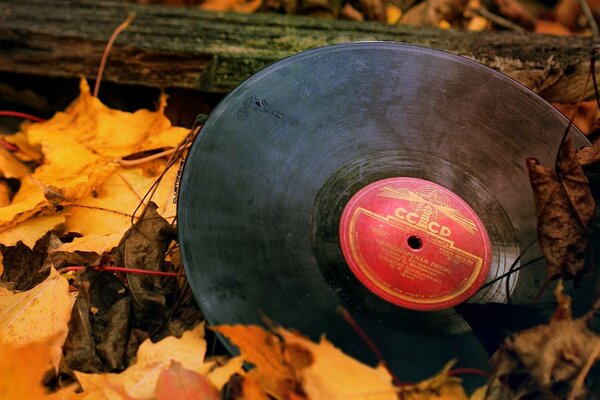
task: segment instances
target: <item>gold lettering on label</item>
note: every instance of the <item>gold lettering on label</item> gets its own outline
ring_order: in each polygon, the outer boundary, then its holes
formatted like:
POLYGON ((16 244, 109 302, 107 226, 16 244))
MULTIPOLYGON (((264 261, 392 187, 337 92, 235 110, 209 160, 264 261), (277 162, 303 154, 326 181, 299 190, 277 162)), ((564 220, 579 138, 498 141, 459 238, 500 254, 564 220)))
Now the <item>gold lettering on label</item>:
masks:
POLYGON ((412 212, 408 212, 405 208, 400 207, 395 209, 394 215, 397 219, 401 221, 405 221, 409 224, 420 227, 425 228, 429 232, 442 237, 449 237, 452 232, 448 227, 440 224, 434 221, 430 221, 426 223, 423 222, 423 218, 416 213, 412 212))

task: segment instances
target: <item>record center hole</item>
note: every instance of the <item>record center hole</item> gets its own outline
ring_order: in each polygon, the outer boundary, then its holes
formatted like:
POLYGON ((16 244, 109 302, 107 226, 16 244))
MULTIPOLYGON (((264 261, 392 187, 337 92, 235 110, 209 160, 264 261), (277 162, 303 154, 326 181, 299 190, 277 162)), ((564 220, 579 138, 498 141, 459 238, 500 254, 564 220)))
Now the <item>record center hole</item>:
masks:
POLYGON ((412 235, 408 237, 407 242, 408 245, 411 249, 416 250, 420 250, 423 246, 423 241, 419 237, 415 235, 412 235))

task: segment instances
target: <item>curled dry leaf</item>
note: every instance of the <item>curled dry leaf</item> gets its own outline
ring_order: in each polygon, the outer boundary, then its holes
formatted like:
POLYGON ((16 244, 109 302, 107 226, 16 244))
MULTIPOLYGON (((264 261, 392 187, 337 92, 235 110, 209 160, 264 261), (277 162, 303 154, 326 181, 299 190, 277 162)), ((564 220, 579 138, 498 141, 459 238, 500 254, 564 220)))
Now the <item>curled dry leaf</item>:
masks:
POLYGON ((461 383, 461 379, 450 375, 450 371, 455 362, 450 360, 439 373, 432 377, 418 383, 401 386, 400 391, 399 398, 403 400, 441 400, 445 399, 460 400, 467 400, 468 397, 461 383))
POLYGON ((62 345, 66 339, 71 312, 77 293, 71 291, 66 279, 52 269, 47 279, 29 291, 0 296, 0 336, 5 342, 17 347, 40 341, 49 340, 48 346, 51 353, 52 366, 57 370, 62 354, 62 345))
MULTIPOLYGON (((157 213, 157 204, 151 202, 138 221, 125 233, 114 254, 115 263, 126 268, 142 269, 154 271, 162 271, 165 257, 169 245, 176 235, 176 229, 157 213)), ((132 295, 136 319, 144 322, 145 326, 154 326, 150 331, 158 329, 168 317, 169 310, 166 306, 166 301, 163 288, 163 277, 138 274, 128 274, 127 279, 128 285, 132 295)))
POLYGON ((585 167, 586 166, 594 164, 600 161, 600 142, 596 142, 591 146, 587 146, 582 148, 577 151, 577 157, 580 164, 585 167))
POLYGON ((541 165, 537 159, 527 159, 527 163, 537 211, 539 242, 547 262, 547 273, 549 280, 561 276, 567 278, 577 276, 582 272, 588 240, 588 227, 594 213, 595 205, 591 192, 588 180, 579 162, 569 138, 560 151, 559 160, 560 173, 558 174, 552 169, 541 165))
MULTIPOLYGON (((571 299, 562 292, 562 283, 560 280, 556 290, 558 305, 555 313, 549 324, 525 330, 507 338, 500 348, 491 359, 495 377, 512 393, 531 394, 541 394, 550 399, 566 398, 569 393, 582 394, 585 390, 575 384, 582 372, 586 373, 584 366, 593 364, 599 356, 597 350, 600 345, 600 337, 588 328, 591 313, 579 319, 572 320, 571 299)), ((498 392, 492 380, 491 391, 498 392)))
POLYGON ((319 343, 315 343, 300 335, 279 328, 275 334, 267 332, 258 326, 224 325, 213 328, 230 339, 240 350, 242 358, 256 366, 256 377, 266 391, 278 399, 297 398, 320 399, 368 399, 372 400, 397 399, 396 389, 392 384, 392 378, 384 368, 372 368, 348 356, 324 339, 319 343))

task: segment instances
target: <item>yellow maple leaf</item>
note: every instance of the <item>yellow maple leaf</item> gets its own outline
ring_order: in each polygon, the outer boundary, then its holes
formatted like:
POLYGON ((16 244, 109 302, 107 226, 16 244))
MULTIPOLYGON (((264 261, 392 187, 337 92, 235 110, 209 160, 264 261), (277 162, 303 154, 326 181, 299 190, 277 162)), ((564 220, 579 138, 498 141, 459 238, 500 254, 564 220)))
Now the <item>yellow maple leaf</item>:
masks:
POLYGON ((50 119, 42 123, 27 125, 24 130, 33 145, 42 144, 49 144, 64 137, 69 137, 101 157, 108 159, 117 159, 140 150, 148 149, 148 139, 156 135, 163 136, 167 130, 172 146, 178 144, 189 131, 184 128, 173 127, 164 113, 166 99, 162 97, 157 111, 142 109, 131 113, 109 108, 97 98, 92 96, 86 80, 82 79, 80 83, 80 96, 63 112, 58 112, 50 119))
POLYGON ((256 326, 230 325, 224 325, 213 328, 230 339, 240 350, 242 358, 256 366, 257 377, 267 392, 279 399, 285 399, 297 393, 297 385, 301 385, 302 391, 311 399, 367 399, 372 400, 397 399, 396 389, 392 384, 392 378, 385 369, 370 367, 348 356, 324 339, 319 343, 315 343, 300 335, 281 329, 277 331, 279 337, 256 326))
MULTIPOLYGON (((131 226, 133 213, 155 181, 155 177, 146 177, 141 169, 120 169, 111 175, 96 191, 94 196, 87 196, 66 207, 63 212, 66 216, 66 222, 67 230, 83 236, 76 238, 70 243, 66 243, 60 247, 58 251, 88 251, 100 254, 105 251, 109 251, 118 244, 124 234, 131 226)), ((152 199, 158 206, 157 210, 167 221, 172 222, 176 215, 176 205, 174 189, 177 172, 176 168, 172 166, 163 177, 152 199)))
MULTIPOLYGON (((132 153, 157 147, 175 147, 188 133, 188 129, 173 126, 164 114, 167 97, 161 96, 159 111, 139 110, 133 113, 110 109, 90 94, 87 82, 83 79, 80 84, 81 94, 64 112, 58 112, 48 121, 24 124, 21 131, 15 136, 19 138, 19 148, 27 151, 35 156, 35 149, 41 148, 44 163, 31 174, 23 179, 19 190, 13 199, 11 204, 0 208, 0 233, 44 212, 53 212, 52 206, 71 204, 87 196, 93 196, 105 180, 119 169, 118 158, 132 153)), ((136 205, 125 212, 132 213, 136 205)))
POLYGON ((22 346, 17 346, 13 343, 7 342, 0 335, 0 399, 30 399, 35 400, 45 398, 46 392, 42 385, 42 378, 44 374, 50 367, 51 360, 52 338, 41 341, 31 342, 22 346))
POLYGON ((16 158, 16 157, 6 150, 0 148, 0 177, 9 178, 14 178, 21 179, 31 172, 28 167, 16 158))
POLYGON ((1 232, 0 243, 6 246, 14 246, 18 241, 22 241, 27 246, 32 249, 39 238, 43 236, 48 231, 56 229, 61 226, 64 225, 66 217, 62 214, 56 214, 52 215, 48 215, 40 216, 29 219, 22 223, 6 229, 1 232))
MULTIPOLYGON (((204 339, 204 324, 200 324, 192 330, 185 332, 181 338, 168 337, 156 343, 152 343, 149 339, 142 343, 138 350, 136 363, 121 373, 117 374, 87 374, 75 372, 76 376, 84 390, 84 394, 99 397, 106 387, 112 394, 113 398, 119 399, 124 397, 115 397, 122 387, 126 395, 138 399, 145 399, 154 397, 156 386, 161 372, 168 369, 173 361, 177 362, 186 370, 195 372, 207 377, 217 389, 220 389, 223 385, 233 374, 241 372, 241 362, 234 361, 235 368, 227 365, 221 367, 204 361, 206 350, 206 343, 204 339), (227 370, 225 375, 221 369, 227 370)), ((106 393, 104 398, 111 398, 106 393)))
POLYGON ((300 335, 280 328, 276 331, 284 340, 287 347, 295 345, 309 351, 314 357, 313 362, 303 368, 300 375, 303 389, 310 399, 344 399, 348 398, 370 400, 397 400, 396 388, 392 385, 392 378, 386 369, 382 367, 373 368, 347 355, 324 338, 317 344, 300 335))
POLYGON ((62 347, 68 332, 68 323, 77 293, 71 291, 66 279, 52 269, 48 278, 29 291, 0 296, 0 336, 5 342, 17 347, 40 341, 52 339, 49 345, 52 365, 57 370, 62 354, 62 347))

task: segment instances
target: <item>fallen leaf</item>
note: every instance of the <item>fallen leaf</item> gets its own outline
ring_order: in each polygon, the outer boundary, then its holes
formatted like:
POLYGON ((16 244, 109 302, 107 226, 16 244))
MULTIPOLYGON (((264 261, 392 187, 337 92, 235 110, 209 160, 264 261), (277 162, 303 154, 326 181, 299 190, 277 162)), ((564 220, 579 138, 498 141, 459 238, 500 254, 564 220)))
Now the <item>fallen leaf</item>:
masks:
POLYGON ((29 168, 19 160, 11 153, 4 149, 0 149, 0 177, 21 179, 27 175, 31 172, 29 168))
POLYGON ((187 135, 188 129, 173 127, 164 113, 167 98, 161 97, 158 111, 153 111, 142 109, 132 113, 111 109, 105 105, 97 98, 92 96, 86 80, 82 79, 80 83, 80 96, 63 112, 58 112, 50 119, 45 122, 27 125, 23 130, 32 145, 54 145, 59 143, 67 137, 102 158, 112 160, 120 158, 134 152, 155 147, 157 142, 165 143, 164 138, 166 130, 170 139, 168 145, 176 145, 187 135), (163 140, 150 139, 156 135, 163 138, 163 140))
POLYGON ((0 179, 0 208, 7 206, 11 203, 12 193, 13 195, 12 190, 6 180, 2 179, 0 179))
POLYGON ((69 323, 69 332, 63 347, 63 361, 69 369, 83 372, 94 373, 100 372, 103 368, 103 364, 96 351, 96 344, 94 340, 90 316, 89 282, 82 280, 80 275, 76 275, 74 285, 79 289, 79 295, 74 305, 69 323))
MULTIPOLYGON (((573 34, 567 27, 562 24, 558 22, 545 20, 541 19, 537 19, 535 26, 535 33, 550 35, 555 35, 568 36, 573 34)), ((575 120, 575 125, 581 130, 583 130, 580 124, 575 120)), ((561 112, 566 113, 562 109, 561 112)))
MULTIPOLYGON (((8 206, 0 207, 0 232, 21 223, 45 210, 54 211, 55 206, 72 204, 85 197, 93 197, 103 182, 119 168, 118 159, 132 153, 156 147, 174 147, 189 133, 188 129, 173 126, 164 114, 166 98, 161 96, 159 111, 140 110, 131 113, 110 109, 90 94, 87 81, 81 80, 81 95, 63 112, 58 112, 48 121, 24 124, 19 135, 19 148, 41 148, 44 162, 34 172, 23 179, 20 188, 8 206), (25 136, 29 141, 26 147, 24 143, 25 136)), ((170 212, 174 210, 174 204, 170 203, 170 212)), ((135 207, 126 211, 131 213, 135 207)))
MULTIPOLYGON (((140 168, 135 169, 120 169, 108 178, 97 190, 94 196, 87 196, 66 207, 63 212, 67 217, 66 223, 67 231, 78 233, 81 237, 76 238, 70 243, 66 243, 58 250, 67 252, 80 251, 88 251, 100 254, 111 250, 118 245, 126 231, 132 227, 132 214, 140 204, 144 196, 155 182, 155 178, 145 176, 140 168)), ((174 220, 176 213, 175 182, 177 178, 177 168, 171 167, 163 177, 152 199, 158 206, 157 210, 161 216, 170 222, 174 220)))
MULTIPOLYGON (((176 237, 176 229, 158 214, 156 204, 152 202, 136 222, 124 235, 113 255, 115 264, 126 268, 141 269, 153 271, 159 271, 163 270, 165 255, 171 242, 176 237)), ((138 274, 129 274, 127 277, 128 285, 132 295, 136 319, 139 322, 143 321, 145 327, 152 331, 161 326, 168 317, 169 310, 166 306, 166 301, 163 288, 164 277, 138 274)))
POLYGON ((68 324, 74 302, 77 294, 69 290, 69 283, 53 269, 47 279, 29 291, 16 293, 10 295, 0 296, 0 335, 5 342, 17 347, 36 342, 53 339, 48 344, 51 356, 52 365, 57 371, 62 354, 62 347, 68 332, 68 324))
POLYGON ((22 346, 18 346, 14 343, 5 341, 5 337, 0 335, 0 398, 5 399, 30 399, 35 400, 45 398, 46 391, 42 385, 42 379, 44 375, 50 368, 53 356, 54 338, 47 338, 46 340, 30 342, 22 346))
POLYGON ((588 243, 588 227, 594 213, 595 205, 587 177, 578 161, 570 140, 567 140, 561 150, 559 158, 560 173, 558 175, 553 169, 540 165, 538 160, 530 158, 527 162, 537 211, 538 227, 538 234, 540 245, 547 262, 547 273, 549 280, 561 276, 568 278, 577 276, 581 273, 585 259, 585 253, 588 243))
POLYGON ((466 7, 468 0, 425 0, 406 11, 401 19, 399 23, 404 25, 425 26, 439 27, 443 20, 451 26, 460 26, 463 18, 463 13, 466 7))
POLYGON ((242 357, 239 356, 228 359, 224 364, 218 363, 212 366, 209 361, 205 365, 205 369, 201 371, 212 383, 216 388, 220 390, 228 383, 232 376, 243 371, 243 367, 244 361, 242 357))
POLYGON ((403 400, 443 400, 447 399, 458 400, 468 400, 468 397, 461 383, 461 379, 450 375, 450 371, 455 362, 450 360, 439 373, 432 377, 415 384, 404 385, 399 388, 399 397, 403 400))
MULTIPOLYGON (((585 101, 574 104, 551 103, 552 105, 568 118, 572 118, 574 114, 573 124, 578 128, 586 135, 588 135, 596 130, 597 126, 596 122, 600 116, 600 110, 598 109, 596 99, 593 100, 585 101)), ((558 30, 561 26, 555 23, 554 27, 557 33, 547 32, 548 33, 558 34, 558 30)), ((538 21, 538 26, 543 27, 543 23, 538 21)), ((546 22, 546 24, 550 24, 550 22, 546 22)), ((563 32, 562 34, 568 34, 563 32)))
POLYGON ((244 13, 251 13, 256 11, 262 5, 262 0, 207 0, 202 3, 201 7, 206 10, 215 11, 235 12, 244 13))
POLYGON ((172 361, 170 367, 162 371, 158 379, 155 392, 157 400, 184 399, 217 400, 220 398, 218 389, 212 384, 210 380, 196 372, 188 370, 182 367, 180 363, 172 361))
MULTIPOLYGON (((14 156, 25 162, 34 162, 41 163, 43 159, 43 155, 39 146, 33 146, 29 141, 26 135, 22 130, 18 132, 13 134, 7 135, 0 135, 0 139, 12 144, 17 147, 20 151, 14 153, 14 156)), ((23 124, 30 124, 30 122, 26 122, 23 124)))
POLYGON ((292 367, 284 357, 284 352, 285 344, 276 336, 257 326, 229 325, 221 325, 211 329, 225 336, 240 349, 241 356, 247 361, 255 365, 257 372, 257 378, 266 391, 278 399, 286 399, 290 392, 294 391, 298 383, 296 373, 292 367))
POLYGON ((40 238, 49 231, 57 229, 65 224, 66 217, 64 214, 52 214, 50 215, 40 216, 29 219, 22 223, 7 229, 1 232, 0 244, 7 246, 15 246, 18 241, 22 241, 28 248, 33 248, 38 239, 40 238))
POLYGON ((497 9, 497 12, 505 18, 530 31, 534 30, 536 25, 536 19, 531 11, 517 0, 493 0, 497 9))
POLYGON ((247 400, 268 400, 268 395, 262 387, 258 379, 255 374, 251 372, 243 377, 242 386, 242 391, 240 399, 247 400))
MULTIPOLYGON (((545 398, 566 398, 580 374, 586 364, 597 360, 600 337, 588 328, 591 312, 581 318, 572 320, 571 298, 563 293, 562 281, 559 281, 555 291, 558 303, 555 313, 549 324, 541 325, 518 333, 506 339, 502 346, 493 356, 491 361, 495 377, 513 393, 528 394, 543 394, 545 398)), ((574 388, 578 390, 583 392, 584 388, 574 388)))
POLYGON ((386 22, 391 25, 393 25, 397 24, 400 20, 402 16, 402 10, 398 7, 392 4, 388 4, 386 8, 386 22))
POLYGON ((206 349, 206 344, 204 338, 204 326, 203 323, 191 331, 185 332, 182 338, 168 337, 156 343, 146 340, 139 348, 137 355, 137 362, 119 374, 89 374, 74 372, 85 393, 101 390, 106 386, 106 382, 110 383, 112 387, 122 387, 128 395, 135 398, 149 398, 153 397, 161 372, 169 367, 172 361, 177 361, 184 369, 196 372, 202 371, 206 349))
POLYGON ((283 338, 289 362, 294 366, 299 373, 303 390, 310 399, 345 399, 350 398, 380 400, 397 398, 396 389, 392 384, 392 378, 386 369, 382 367, 372 368, 345 354, 324 338, 318 343, 314 343, 305 337, 297 333, 290 332, 280 328, 277 332, 283 338))
POLYGON ((350 4, 363 15, 365 20, 374 21, 386 22, 387 18, 387 9, 386 11, 387 4, 387 0, 349 0, 350 4))
MULTIPOLYGON (((582 27, 581 22, 582 10, 578 0, 559 0, 554 7, 553 15, 557 22, 563 25, 573 32, 580 31, 582 27)), ((586 0, 587 3, 593 13, 600 5, 599 0, 586 0)), ((587 26, 587 21, 583 23, 587 26)))
POLYGON ((46 279, 47 279, 51 266, 45 267, 49 253, 57 240, 56 236, 49 233, 38 240, 32 248, 26 245, 21 242, 17 242, 14 246, 8 246, 0 245, 0 251, 3 255, 5 266, 1 280, 11 286, 12 290, 23 291, 31 289, 46 279))
POLYGON ((600 159, 600 142, 596 142, 591 146, 587 146, 580 148, 577 152, 577 157, 580 164, 585 167, 597 163, 600 159))
POLYGON ((396 390, 392 384, 392 378, 384 368, 372 368, 348 356, 324 339, 319 343, 315 343, 300 335, 279 328, 275 334, 267 332, 258 326, 222 325, 213 329, 230 339, 240 350, 242 358, 256 366, 257 377, 267 392, 280 400, 294 396, 302 399, 304 394, 311 399, 397 399, 396 390))

